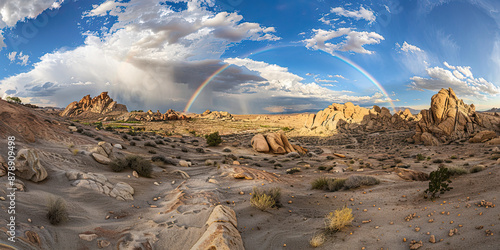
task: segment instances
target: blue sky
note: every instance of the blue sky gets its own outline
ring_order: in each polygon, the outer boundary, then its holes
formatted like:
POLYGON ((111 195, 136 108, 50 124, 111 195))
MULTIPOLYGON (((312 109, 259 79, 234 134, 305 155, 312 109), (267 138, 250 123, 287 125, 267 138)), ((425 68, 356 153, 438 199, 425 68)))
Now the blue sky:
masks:
POLYGON ((442 88, 452 87, 460 98, 482 110, 500 106, 500 3, 494 0, 332 1, 271 1, 225 0, 221 1, 95 0, 42 0, 0 1, 0 64, 4 66, 0 73, 0 96, 19 96, 23 101, 45 106, 63 107, 87 94, 94 96, 107 90, 113 98, 133 109, 184 110, 190 99, 194 99, 189 111, 199 113, 207 109, 228 111, 234 113, 274 113, 319 110, 334 102, 343 103, 348 101, 367 107, 373 106, 427 108, 432 95, 442 88), (198 95, 196 91, 205 80, 227 63, 231 66, 214 77, 198 95))

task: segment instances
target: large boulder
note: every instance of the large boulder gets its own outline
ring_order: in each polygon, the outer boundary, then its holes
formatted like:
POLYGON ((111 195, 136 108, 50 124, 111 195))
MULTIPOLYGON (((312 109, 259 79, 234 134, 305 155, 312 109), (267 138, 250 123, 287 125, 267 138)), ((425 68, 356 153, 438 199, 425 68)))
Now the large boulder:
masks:
POLYGON ((104 175, 96 173, 86 173, 74 171, 69 171, 65 173, 68 180, 72 181, 71 185, 77 187, 89 189, 94 191, 114 198, 118 200, 124 201, 129 200, 133 200, 134 189, 127 183, 121 182, 114 184, 109 181, 104 175))
POLYGON ((42 181, 47 178, 47 172, 40 162, 38 155, 33 149, 21 149, 17 154, 15 162, 16 169, 15 174, 23 179, 30 180, 34 182, 38 182, 42 181))
POLYGON ((303 155, 307 153, 307 150, 298 145, 294 145, 289 143, 288 139, 282 131, 278 133, 267 133, 266 135, 258 134, 253 137, 251 141, 252 146, 255 151, 265 153, 271 152, 277 154, 283 154, 292 152, 296 152, 303 155))
MULTIPOLYGON (((491 130, 493 133, 500 130, 500 118, 486 113, 477 113, 473 104, 469 105, 465 104, 463 100, 459 99, 451 88, 447 89, 443 88, 436 94, 431 97, 431 106, 429 110, 422 110, 420 114, 421 118, 416 127, 416 133, 413 138, 417 142, 428 142, 432 139, 434 145, 434 139, 430 138, 429 134, 438 141, 438 144, 461 139, 467 139, 472 135, 479 133, 484 130, 491 130)), ((492 136, 492 133, 479 134, 479 136, 492 136)), ((474 142, 477 140, 482 141, 484 140, 479 137, 470 141, 474 142)))
POLYGON ((122 104, 119 104, 108 96, 108 92, 102 92, 101 94, 93 98, 90 97, 90 95, 85 96, 78 102, 73 102, 68 105, 63 112, 60 113, 60 116, 65 116, 72 117, 77 116, 85 112, 100 114, 107 114, 113 112, 127 112, 126 106, 122 104))
POLYGON ((470 144, 471 143, 478 143, 485 142, 497 137, 497 134, 493 131, 487 130, 477 133, 473 138, 469 139, 470 144))

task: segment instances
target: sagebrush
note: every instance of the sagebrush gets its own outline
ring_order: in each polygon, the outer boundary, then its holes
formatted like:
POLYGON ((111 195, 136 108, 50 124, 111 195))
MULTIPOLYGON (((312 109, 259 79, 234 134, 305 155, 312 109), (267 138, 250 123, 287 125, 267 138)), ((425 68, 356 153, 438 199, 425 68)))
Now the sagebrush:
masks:
POLYGON ((57 225, 63 222, 68 220, 68 214, 67 210, 66 203, 62 198, 55 198, 51 197, 48 201, 47 206, 47 218, 52 225, 57 225))
POLYGON ((335 211, 328 214, 326 218, 326 226, 328 230, 333 231, 339 231, 346 227, 346 226, 350 225, 354 218, 353 214, 352 213, 352 209, 351 209, 347 207, 343 207, 345 208, 335 210, 335 211))

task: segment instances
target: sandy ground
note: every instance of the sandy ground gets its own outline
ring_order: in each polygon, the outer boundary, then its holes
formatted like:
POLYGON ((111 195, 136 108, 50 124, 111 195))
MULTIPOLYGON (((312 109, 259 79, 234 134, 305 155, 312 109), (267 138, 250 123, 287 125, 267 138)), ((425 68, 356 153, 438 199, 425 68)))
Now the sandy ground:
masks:
MULTIPOLYGON (((500 164, 490 159, 496 147, 464 142, 436 147, 421 146, 403 142, 414 132, 388 131, 360 134, 344 134, 326 137, 299 137, 293 135, 303 124, 303 114, 286 116, 236 116, 236 121, 210 121, 202 120, 138 124, 154 131, 164 131, 175 134, 167 137, 150 134, 144 134, 124 139, 119 131, 96 131, 93 127, 74 123, 78 127, 86 129, 104 141, 124 145, 126 149, 114 149, 116 156, 139 155, 147 159, 157 155, 190 161, 194 164, 188 168, 155 162, 153 178, 133 177, 131 170, 112 172, 108 166, 97 163, 85 150, 99 142, 93 138, 64 129, 58 136, 68 138, 63 141, 38 139, 35 143, 20 142, 19 147, 35 148, 48 173, 49 178, 39 183, 24 180, 26 192, 17 192, 17 227, 18 241, 14 244, 7 242, 5 233, 0 234, 0 243, 19 249, 98 249, 98 241, 108 241, 110 245, 103 249, 190 249, 206 229, 205 223, 214 205, 221 204, 231 207, 237 213, 238 227, 246 249, 313 249, 308 243, 312 236, 324 231, 326 214, 345 206, 353 209, 354 219, 352 225, 339 232, 327 234, 327 241, 318 249, 409 249, 410 240, 423 241, 423 249, 500 249, 500 211, 498 207, 488 208, 476 206, 483 200, 497 204, 500 192, 500 164), (428 186, 428 182, 406 181, 397 176, 392 169, 397 163, 409 165, 409 169, 429 173, 440 166, 437 160, 443 160, 446 166, 460 166, 468 169, 479 164, 487 167, 483 171, 451 178, 453 189, 434 201, 424 199, 423 192, 428 186), (284 127, 291 128, 292 143, 298 143, 309 149, 312 154, 298 158, 254 152, 249 144, 254 133, 277 130, 284 127), (72 186, 64 174, 71 170, 104 174, 112 183, 126 182, 135 189, 134 201, 120 201, 92 190, 72 186), (332 192, 311 189, 311 182, 321 176, 345 178, 351 175, 371 175, 382 181, 379 185, 332 192), (281 187, 281 208, 262 211, 250 206, 252 187, 281 187), (46 217, 46 203, 50 196, 62 197, 66 201, 69 213, 69 221, 53 227, 46 217), (222 175, 237 166, 245 166, 267 178, 242 180, 222 175), (225 142, 215 147, 207 147, 204 138, 189 134, 193 129, 198 135, 220 130, 225 142), (25 236, 27 231, 37 232, 41 243, 30 243, 25 236), (97 239, 86 241, 79 238, 80 233, 96 233, 97 239), (145 141, 161 140, 165 143, 155 148, 144 146, 145 141), (301 172, 286 175, 286 170, 301 165, 301 172), (206 159, 220 162, 222 167, 206 166, 206 159), (241 165, 221 164, 228 158, 238 161, 241 165), (183 170, 191 177, 186 179, 174 171, 183 170), (416 154, 422 154, 427 159, 416 163, 416 154), (435 235, 437 243, 429 243, 430 234, 435 235), (457 234, 448 237, 449 230, 457 228, 457 234), (415 213, 416 217, 406 222, 405 217, 415 213), (332 171, 319 170, 318 167, 332 167, 332 171), (344 154, 346 158, 336 157, 333 153, 344 154), (490 230, 494 235, 487 235, 485 230, 490 230), (304 161, 311 167, 303 167, 304 161)), ((0 201, 1 230, 7 222, 7 201, 0 201)), ((6 177, 0 177, 0 196, 6 196, 6 177)), ((6 157, 6 147, 0 147, 0 154, 6 157)), ((1 138, 0 145, 6 145, 6 138, 1 138)), ((68 126, 73 121, 69 120, 62 124, 68 126)))

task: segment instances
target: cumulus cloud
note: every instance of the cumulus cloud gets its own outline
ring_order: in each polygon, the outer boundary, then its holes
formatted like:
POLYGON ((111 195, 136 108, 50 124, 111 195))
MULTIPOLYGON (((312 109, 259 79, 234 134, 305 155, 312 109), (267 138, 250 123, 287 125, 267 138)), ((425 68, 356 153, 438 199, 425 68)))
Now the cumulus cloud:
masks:
MULTIPOLYGON (((72 101, 80 99, 83 94, 95 95, 107 90, 117 100, 126 104, 131 108, 173 109, 182 110, 193 93, 206 78, 223 66, 220 56, 232 43, 247 40, 278 39, 272 34, 276 30, 272 27, 264 27, 255 23, 242 22, 243 17, 235 13, 216 13, 208 9, 198 1, 189 1, 187 9, 175 11, 167 5, 159 5, 160 1, 148 1, 132 0, 126 3, 112 4, 108 1, 92 8, 84 18, 95 18, 102 15, 112 15, 117 17, 117 21, 112 28, 100 35, 87 32, 84 44, 72 50, 61 50, 43 55, 30 71, 0 80, 0 96, 8 92, 27 99, 33 103, 63 107, 72 101), (47 81, 53 84, 46 85, 47 81)), ((230 95, 241 90, 244 85, 263 81, 263 78, 246 69, 238 67, 230 67, 213 80, 198 99, 208 105, 216 105, 221 98, 211 93, 230 95)), ((27 64, 29 57, 17 53, 9 56, 27 64)))
POLYGON ((412 89, 417 90, 422 90, 426 89, 428 90, 437 91, 443 88, 451 88, 459 95, 473 97, 477 97, 486 100, 488 95, 495 95, 500 93, 500 88, 492 83, 482 78, 474 78, 470 69, 470 67, 456 66, 452 66, 445 62, 446 69, 439 67, 427 68, 426 71, 429 77, 430 78, 425 78, 417 76, 411 77, 412 83, 408 86, 412 89), (456 68, 457 70, 450 71, 456 68))
POLYGON ((59 8, 64 0, 24 0, 22 1, 0 1, 0 50, 5 46, 3 34, 2 29, 10 27, 14 27, 19 21, 23 21, 27 18, 35 18, 45 10, 48 9, 55 9, 59 8))
POLYGON ((343 79, 347 80, 344 76, 337 74, 332 77, 334 77, 343 79))
POLYGON ((29 56, 28 55, 24 55, 23 52, 18 53, 14 51, 14 52, 9 53, 7 56, 11 63, 18 61, 17 64, 19 64, 23 66, 26 66, 29 60, 29 56))
POLYGON ((410 44, 405 41, 404 42, 402 46, 397 43, 396 42, 396 47, 398 47, 401 51, 413 53, 419 52, 423 52, 423 50, 416 46, 410 44))
POLYGON ((367 31, 360 32, 353 30, 350 28, 340 28, 336 30, 313 29, 314 35, 313 37, 304 40, 306 47, 318 50, 323 50, 327 52, 332 54, 336 51, 353 51, 351 52, 370 54, 375 52, 367 50, 362 46, 373 44, 379 44, 381 40, 384 40, 384 37, 374 32, 365 32, 367 31), (346 37, 343 41, 339 43, 332 43, 326 42, 339 37, 346 37))
POLYGON ((342 7, 337 7, 330 9, 331 13, 334 13, 338 15, 346 17, 353 18, 357 20, 364 19, 370 22, 370 23, 375 21, 376 19, 375 15, 374 14, 372 10, 366 9, 362 6, 361 6, 359 10, 349 10, 345 9, 342 7))

